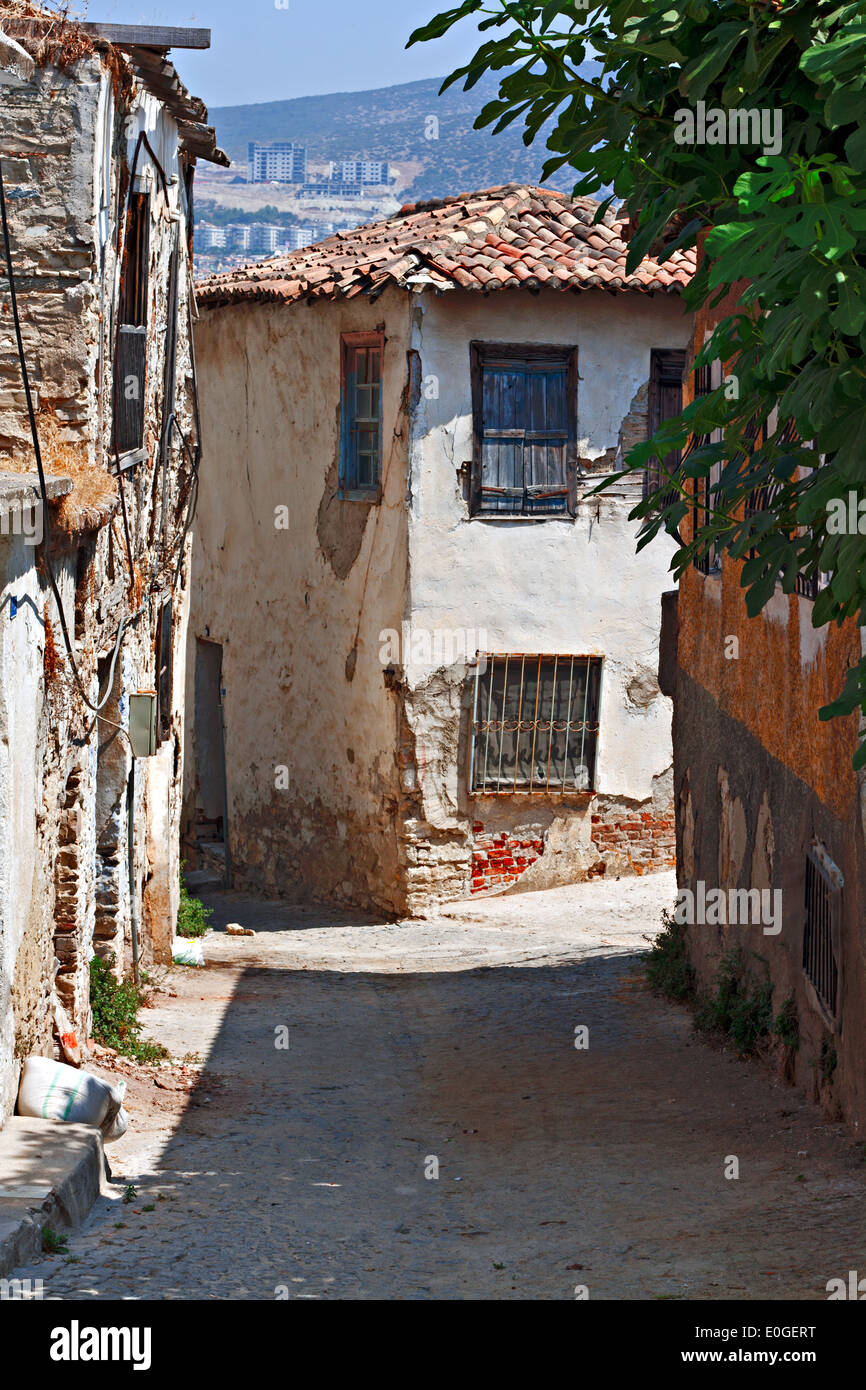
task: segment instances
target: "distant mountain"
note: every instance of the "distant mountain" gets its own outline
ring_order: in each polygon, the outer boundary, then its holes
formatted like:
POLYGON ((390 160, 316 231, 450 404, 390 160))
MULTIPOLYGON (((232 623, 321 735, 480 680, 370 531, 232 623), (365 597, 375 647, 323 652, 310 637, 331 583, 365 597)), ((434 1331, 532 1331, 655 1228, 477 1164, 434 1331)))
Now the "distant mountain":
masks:
MULTIPOLYGON (((309 160, 353 158, 388 159, 394 164, 409 165, 416 178, 400 195, 412 200, 449 195, 516 181, 537 183, 548 153, 541 135, 531 147, 523 145, 520 120, 495 137, 489 130, 473 131, 473 123, 483 105, 497 94, 498 76, 486 76, 468 93, 458 85, 438 95, 441 79, 428 79, 364 92, 338 93, 257 104, 211 108, 210 119, 216 126, 218 141, 235 162, 246 163, 248 141, 294 140, 306 144, 309 160)), ((562 169, 549 182, 552 187, 569 191, 577 178, 573 171, 562 169)))

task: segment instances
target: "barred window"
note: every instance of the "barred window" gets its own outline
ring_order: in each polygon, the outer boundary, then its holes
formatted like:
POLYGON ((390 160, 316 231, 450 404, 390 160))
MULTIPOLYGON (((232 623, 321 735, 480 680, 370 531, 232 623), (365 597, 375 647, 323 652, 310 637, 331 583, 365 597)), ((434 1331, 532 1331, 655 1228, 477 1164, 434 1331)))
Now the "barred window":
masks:
POLYGON ((814 846, 807 855, 805 886, 805 924, 803 944, 803 969, 828 1015, 835 1020, 838 1014, 839 967, 838 956, 839 930, 839 912, 841 901, 842 877, 837 868, 820 848, 814 846))
MULTIPOLYGON (((666 420, 679 416, 682 410, 682 381, 686 363, 686 353, 681 350, 652 349, 650 363, 649 414, 648 426, 649 434, 651 438, 666 420)), ((674 449, 663 460, 653 459, 647 467, 644 476, 644 498, 652 496, 669 476, 676 476, 682 463, 682 452, 674 449)), ((678 487, 673 487, 661 498, 660 507, 667 506, 679 496, 678 487)))
MULTIPOLYGON (((711 523, 713 503, 712 489, 721 474, 721 464, 713 463, 707 476, 695 480, 696 494, 699 500, 699 505, 694 514, 695 532, 711 523)), ((722 376, 721 363, 715 361, 709 365, 695 370, 694 397, 708 395, 721 384, 722 376)), ((708 551, 694 560, 693 564, 704 576, 719 571, 721 560, 714 543, 708 551)), ((709 434, 695 437, 685 454, 691 453, 691 447, 700 448, 707 444, 720 442, 722 435, 718 429, 709 434)))
POLYGON ((470 791, 487 794, 542 793, 549 790, 587 792, 594 789, 598 728, 601 658, 588 656, 495 653, 479 656, 475 680, 471 746, 470 791))

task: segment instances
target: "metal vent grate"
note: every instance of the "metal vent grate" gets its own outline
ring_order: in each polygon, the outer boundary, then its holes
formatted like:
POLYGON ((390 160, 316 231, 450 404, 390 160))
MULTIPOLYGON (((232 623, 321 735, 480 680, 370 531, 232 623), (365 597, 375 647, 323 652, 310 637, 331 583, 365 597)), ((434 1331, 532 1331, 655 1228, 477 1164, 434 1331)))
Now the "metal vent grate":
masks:
POLYGON ((841 898, 841 889, 815 850, 809 850, 806 863, 805 898, 805 926, 803 948, 803 969, 827 1012, 835 1019, 838 1012, 839 973, 834 941, 838 939, 838 917, 841 898))

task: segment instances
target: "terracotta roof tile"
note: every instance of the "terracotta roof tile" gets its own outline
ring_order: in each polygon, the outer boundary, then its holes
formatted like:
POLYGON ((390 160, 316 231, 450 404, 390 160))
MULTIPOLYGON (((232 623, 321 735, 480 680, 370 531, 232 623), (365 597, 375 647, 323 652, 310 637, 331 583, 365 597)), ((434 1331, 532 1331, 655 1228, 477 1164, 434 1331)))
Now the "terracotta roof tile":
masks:
POLYGON ((636 270, 626 275, 627 248, 621 223, 609 208, 598 225, 592 225, 598 204, 590 198, 569 199, 565 194, 519 185, 507 186, 447 199, 407 205, 388 220, 341 232, 321 243, 253 265, 210 276, 197 285, 197 299, 204 307, 243 301, 292 302, 380 293, 389 282, 407 290, 420 283, 445 290, 458 287, 488 293, 502 288, 544 284, 559 290, 592 288, 646 293, 679 291, 687 285, 695 270, 695 250, 675 252, 662 266, 646 257, 636 270))

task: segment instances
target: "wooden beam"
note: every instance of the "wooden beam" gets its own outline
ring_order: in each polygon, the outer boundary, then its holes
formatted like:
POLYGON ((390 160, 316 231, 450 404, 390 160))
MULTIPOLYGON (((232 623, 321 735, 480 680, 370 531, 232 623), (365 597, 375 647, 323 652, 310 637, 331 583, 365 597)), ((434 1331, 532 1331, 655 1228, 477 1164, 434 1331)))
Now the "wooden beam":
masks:
POLYGON ((139 46, 155 48, 209 49, 211 45, 211 29, 118 24, 105 22, 81 22, 79 27, 94 37, 99 37, 119 46, 139 46))

